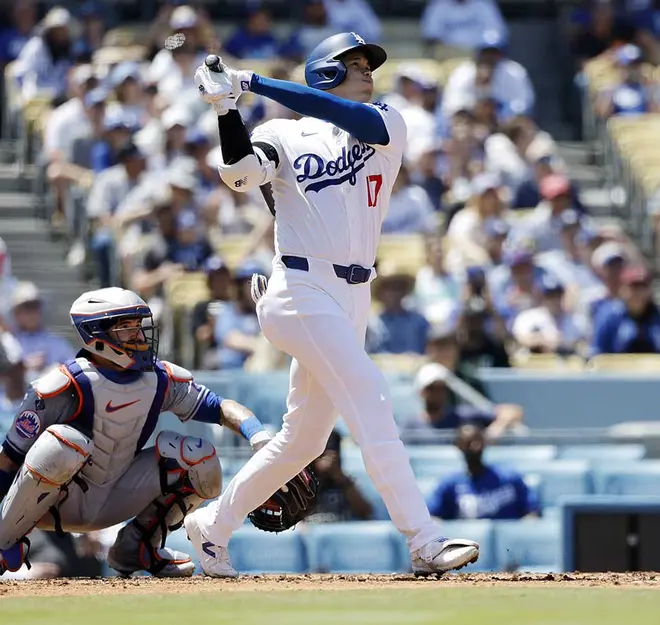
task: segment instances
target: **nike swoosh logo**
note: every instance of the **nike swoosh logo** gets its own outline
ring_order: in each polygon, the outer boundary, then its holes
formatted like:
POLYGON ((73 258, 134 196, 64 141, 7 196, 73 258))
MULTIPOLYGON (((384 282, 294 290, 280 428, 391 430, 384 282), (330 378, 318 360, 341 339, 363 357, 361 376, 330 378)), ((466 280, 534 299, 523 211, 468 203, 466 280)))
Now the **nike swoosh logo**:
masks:
POLYGON ((319 133, 317 132, 303 132, 300 134, 304 137, 306 137, 316 135, 319 133))
POLYGON ((214 543, 208 541, 203 543, 202 544, 202 550, 208 555, 213 558, 217 557, 215 552, 210 549, 210 547, 215 547, 214 543))
POLYGON ((113 406, 109 400, 107 403, 105 409, 107 413, 112 413, 128 407, 135 404, 141 401, 138 399, 127 403, 113 406))

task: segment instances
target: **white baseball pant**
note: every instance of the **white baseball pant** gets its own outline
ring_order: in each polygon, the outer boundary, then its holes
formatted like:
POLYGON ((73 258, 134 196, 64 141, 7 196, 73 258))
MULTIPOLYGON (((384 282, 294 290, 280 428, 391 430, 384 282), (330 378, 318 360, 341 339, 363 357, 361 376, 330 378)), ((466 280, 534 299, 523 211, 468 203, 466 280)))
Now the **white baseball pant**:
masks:
POLYGON ((439 528, 432 520, 417 484, 395 422, 389 390, 382 374, 364 350, 366 328, 370 310, 370 283, 351 285, 336 276, 331 262, 309 259, 309 272, 285 268, 277 258, 267 291, 256 307, 263 334, 277 348, 291 355, 290 386, 282 429, 269 443, 252 457, 228 485, 221 498, 200 512, 198 517, 204 534, 216 544, 226 546, 233 532, 241 526, 246 516, 323 452, 337 417, 340 413, 361 450, 366 469, 383 499, 394 524, 407 538, 410 549, 415 550, 440 536, 439 528))

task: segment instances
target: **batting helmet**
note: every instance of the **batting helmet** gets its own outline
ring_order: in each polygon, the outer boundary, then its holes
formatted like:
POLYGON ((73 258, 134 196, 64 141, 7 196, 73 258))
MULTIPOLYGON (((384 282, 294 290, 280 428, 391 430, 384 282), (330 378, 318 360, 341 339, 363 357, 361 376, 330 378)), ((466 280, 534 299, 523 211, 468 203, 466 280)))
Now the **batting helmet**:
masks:
POLYGON ((322 41, 311 53, 306 62, 305 69, 305 79, 308 86, 323 90, 330 90, 342 83, 348 71, 345 65, 338 57, 347 52, 354 50, 360 50, 367 56, 372 71, 383 65, 387 58, 387 54, 383 48, 374 44, 368 44, 355 32, 337 34, 322 41))

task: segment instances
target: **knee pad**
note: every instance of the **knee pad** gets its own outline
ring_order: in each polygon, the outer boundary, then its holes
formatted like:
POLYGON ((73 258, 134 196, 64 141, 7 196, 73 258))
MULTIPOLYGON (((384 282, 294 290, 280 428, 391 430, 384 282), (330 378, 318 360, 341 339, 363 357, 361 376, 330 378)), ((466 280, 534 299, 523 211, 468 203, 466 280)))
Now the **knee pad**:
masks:
POLYGON ((214 445, 206 440, 201 438, 186 436, 168 431, 162 431, 156 439, 156 451, 161 459, 175 461, 180 469, 186 472, 189 481, 196 494, 203 499, 214 499, 220 495, 222 487, 222 472, 220 463, 214 445))
POLYGON ((25 461, 4 499, 0 508, 0 550, 10 548, 26 535, 51 509, 55 510, 61 499, 63 491, 81 470, 89 458, 93 449, 93 442, 71 426, 58 424, 47 428, 35 442, 26 455, 25 461))
POLYGON ((74 428, 64 424, 57 424, 48 427, 29 450, 25 459, 25 467, 35 479, 44 481, 56 486, 61 486, 72 480, 80 471, 88 460, 93 450, 93 441, 74 428))

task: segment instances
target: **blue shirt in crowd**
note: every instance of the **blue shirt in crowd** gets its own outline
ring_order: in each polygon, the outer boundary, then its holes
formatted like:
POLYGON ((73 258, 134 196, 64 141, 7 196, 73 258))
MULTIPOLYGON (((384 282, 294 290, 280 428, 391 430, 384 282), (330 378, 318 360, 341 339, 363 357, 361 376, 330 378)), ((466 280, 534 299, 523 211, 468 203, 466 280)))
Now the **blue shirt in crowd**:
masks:
POLYGON ((247 353, 231 349, 224 346, 225 339, 232 331, 237 331, 250 336, 257 336, 260 332, 259 322, 255 313, 242 313, 234 303, 230 303, 222 306, 217 315, 214 333, 217 345, 219 346, 218 355, 218 363, 220 369, 235 369, 242 368, 249 355, 247 353))
POLYGON ((629 313, 625 304, 622 300, 616 299, 602 304, 595 318, 591 350, 592 355, 612 353, 660 353, 660 311, 654 306, 650 306, 647 312, 639 318, 633 318, 629 313))
POLYGON ((24 35, 14 28, 7 28, 0 31, 0 65, 6 64, 17 59, 21 51, 28 39, 30 35, 24 35))
POLYGON ((484 472, 476 478, 465 472, 450 476, 442 482, 429 498, 427 503, 431 514, 446 520, 465 519, 519 519, 538 510, 536 498, 526 485, 520 475, 512 471, 486 465, 484 472))
POLYGON ((370 325, 368 348, 369 353, 411 353, 424 354, 430 325, 426 318, 415 311, 409 310, 403 310, 397 313, 383 312, 370 325))

